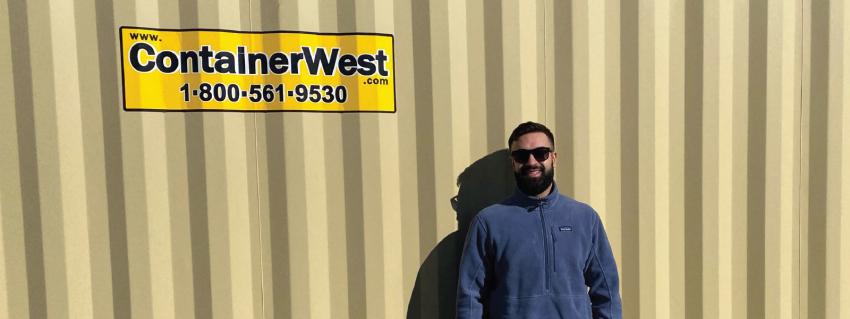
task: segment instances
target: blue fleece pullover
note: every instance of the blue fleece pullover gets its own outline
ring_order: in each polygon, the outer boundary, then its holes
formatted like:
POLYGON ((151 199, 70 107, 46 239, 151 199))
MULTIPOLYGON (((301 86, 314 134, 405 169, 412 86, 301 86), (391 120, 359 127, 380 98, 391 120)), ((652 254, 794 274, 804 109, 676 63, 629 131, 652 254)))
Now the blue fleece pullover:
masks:
POLYGON ((622 319, 618 273, 607 237, 598 214, 588 205, 559 194, 557 188, 553 186, 551 193, 543 199, 532 198, 517 190, 511 197, 500 203, 485 208, 472 220, 460 264, 457 300, 457 319, 477 318, 611 318, 622 319))

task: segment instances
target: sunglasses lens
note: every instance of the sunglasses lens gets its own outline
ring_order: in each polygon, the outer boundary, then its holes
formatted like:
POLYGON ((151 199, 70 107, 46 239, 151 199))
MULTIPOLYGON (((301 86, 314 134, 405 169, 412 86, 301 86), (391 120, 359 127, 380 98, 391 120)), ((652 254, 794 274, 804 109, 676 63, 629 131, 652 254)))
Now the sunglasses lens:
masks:
POLYGON ((511 152, 511 155, 516 162, 521 163, 526 163, 531 153, 529 150, 520 149, 515 151, 511 152))
POLYGON ((532 154, 538 162, 542 162, 548 159, 550 151, 548 148, 538 148, 531 151, 532 154))

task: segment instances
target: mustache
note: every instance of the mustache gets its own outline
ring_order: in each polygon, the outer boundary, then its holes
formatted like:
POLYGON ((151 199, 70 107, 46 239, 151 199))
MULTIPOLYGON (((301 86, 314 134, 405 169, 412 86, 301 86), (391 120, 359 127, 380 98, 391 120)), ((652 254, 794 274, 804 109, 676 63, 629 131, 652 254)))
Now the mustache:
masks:
POLYGON ((537 169, 543 172, 545 172, 545 168, 543 165, 539 164, 535 165, 523 165, 520 170, 522 174, 527 174, 531 171, 535 169, 537 169))

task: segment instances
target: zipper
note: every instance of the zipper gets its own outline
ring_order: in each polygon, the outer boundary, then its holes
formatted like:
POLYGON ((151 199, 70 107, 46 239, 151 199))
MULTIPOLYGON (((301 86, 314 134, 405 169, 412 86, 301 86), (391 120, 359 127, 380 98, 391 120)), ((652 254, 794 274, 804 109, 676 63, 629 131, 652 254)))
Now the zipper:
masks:
POLYGON ((551 259, 550 256, 549 242, 547 234, 547 230, 544 212, 543 208, 545 204, 541 202, 538 206, 540 213, 542 232, 542 237, 544 241, 544 259, 545 265, 544 269, 545 277, 545 285, 547 293, 550 289, 550 269, 553 269, 550 266, 551 259))
POLYGON ((557 251, 557 235, 554 229, 553 228, 550 232, 552 240, 552 263, 553 273, 557 273, 558 272, 557 263, 555 259, 555 255, 557 251))

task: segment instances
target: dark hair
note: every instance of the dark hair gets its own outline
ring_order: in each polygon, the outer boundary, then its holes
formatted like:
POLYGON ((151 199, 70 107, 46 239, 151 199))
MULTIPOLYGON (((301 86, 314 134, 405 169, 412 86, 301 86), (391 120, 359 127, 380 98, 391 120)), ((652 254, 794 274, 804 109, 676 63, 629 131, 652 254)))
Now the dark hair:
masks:
POLYGON ((515 128, 511 134, 508 140, 508 148, 510 148, 512 143, 516 140, 523 135, 530 133, 537 132, 541 132, 545 134, 549 139, 553 147, 555 146, 554 138, 553 134, 547 127, 542 124, 529 121, 528 122, 522 123, 515 128))

